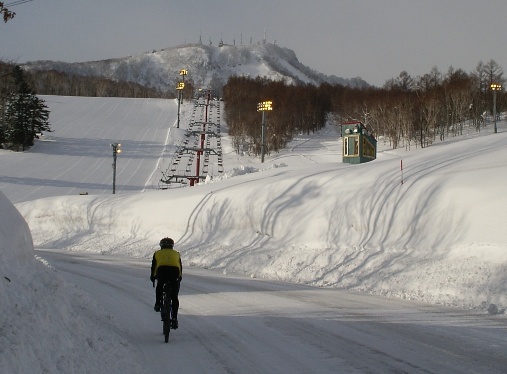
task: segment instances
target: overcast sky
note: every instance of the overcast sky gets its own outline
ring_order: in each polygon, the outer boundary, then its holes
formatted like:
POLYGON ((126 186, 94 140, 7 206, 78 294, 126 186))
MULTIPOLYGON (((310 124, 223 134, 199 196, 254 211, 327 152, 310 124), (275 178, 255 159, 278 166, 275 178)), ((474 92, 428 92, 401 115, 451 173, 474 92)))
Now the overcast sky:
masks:
MULTIPOLYGON (((267 41, 294 50, 300 62, 320 72, 346 78, 360 76, 369 83, 380 86, 404 70, 414 77, 428 73, 435 66, 444 73, 451 66, 471 72, 479 62, 494 59, 507 73, 507 0, 178 0, 118 0, 34 0, 10 8, 17 13, 13 20, 0 24, 0 59, 21 62, 46 59, 73 62, 121 57, 199 41, 200 35, 203 42, 217 45, 221 38, 228 45, 262 41, 265 29, 267 41)), ((6 5, 16 0, 3 0, 6 5)))

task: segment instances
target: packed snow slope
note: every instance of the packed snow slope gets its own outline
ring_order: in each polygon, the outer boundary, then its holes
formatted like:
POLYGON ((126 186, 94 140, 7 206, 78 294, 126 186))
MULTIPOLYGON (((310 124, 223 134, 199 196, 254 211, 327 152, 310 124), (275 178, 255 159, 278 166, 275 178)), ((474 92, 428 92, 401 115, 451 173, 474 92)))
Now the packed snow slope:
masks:
POLYGON ((175 137, 170 135, 177 116, 177 106, 173 100, 151 99, 133 99, 48 96, 41 96, 49 107, 52 132, 44 135, 29 152, 17 153, 0 150, 0 164, 6 168, 0 175, 0 188, 13 203, 57 195, 106 194, 112 192, 113 158, 112 143, 120 143, 122 152, 118 156, 117 167, 118 187, 120 191, 140 192, 146 189, 158 189, 158 181, 161 175, 154 176, 155 170, 160 167, 159 162, 166 157, 166 142, 170 140, 174 141, 175 137))
MULTIPOLYGON (((503 226, 507 218, 506 181, 507 133, 502 120, 498 134, 491 134, 491 123, 479 133, 467 128, 464 135, 424 149, 390 150, 380 140, 378 159, 367 164, 353 165, 341 163, 341 143, 338 129, 331 124, 317 134, 301 135, 282 153, 269 155, 263 165, 258 158, 233 153, 225 128, 223 134, 225 174, 199 186, 132 192, 127 181, 119 179, 121 194, 109 194, 56 196, 15 204, 30 226, 36 247, 123 254, 148 258, 161 237, 170 236, 174 238, 186 264, 320 286, 344 288, 429 302, 502 312, 507 305, 506 290, 507 233, 503 226), (403 175, 399 168, 403 159, 403 175)), ((53 167, 44 161, 48 151, 39 152, 36 147, 26 153, 36 153, 40 163, 23 166, 29 175, 30 168, 49 171, 53 167)), ((86 118, 73 122, 73 113, 62 110, 52 120, 57 128, 59 123, 84 125, 86 118)), ((177 143, 178 131, 169 129, 165 144, 159 144, 147 158, 177 143)), ((113 134, 121 128, 121 121, 111 118, 108 124, 113 134)), ((147 114, 143 122, 147 126, 156 120, 147 114)), ((2 162, 2 173, 10 173, 8 162, 2 162)), ((110 111, 105 102, 95 111, 110 111)), ((85 183, 89 175, 82 175, 76 184, 85 183)), ((163 160, 151 159, 153 169, 163 160)), ((58 143, 58 131, 50 135, 58 143)), ((103 168, 109 175, 112 169, 103 168)), ((11 191, 6 183, 2 188, 11 191)))

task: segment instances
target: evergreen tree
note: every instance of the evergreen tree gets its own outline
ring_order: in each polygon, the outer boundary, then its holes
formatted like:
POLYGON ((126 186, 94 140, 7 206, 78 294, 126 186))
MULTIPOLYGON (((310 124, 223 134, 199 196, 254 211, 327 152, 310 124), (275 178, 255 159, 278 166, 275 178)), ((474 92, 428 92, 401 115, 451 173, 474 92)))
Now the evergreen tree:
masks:
POLYGON ((46 106, 44 101, 35 95, 31 95, 30 99, 29 108, 30 115, 29 116, 30 123, 29 124, 29 140, 31 141, 31 145, 33 145, 33 140, 38 137, 38 135, 45 131, 51 132, 49 121, 48 123, 49 115, 49 111, 46 106))
POLYGON ((27 102, 26 95, 12 94, 7 104, 7 107, 5 113, 5 137, 6 142, 10 148, 18 150, 21 145, 23 151, 25 148, 25 134, 26 132, 28 119, 26 115, 27 111, 27 102))
POLYGON ((6 100, 5 98, 0 96, 0 150, 6 141, 6 131, 5 114, 6 110, 5 106, 6 100))
POLYGON ((51 131, 49 121, 48 123, 49 113, 44 101, 36 96, 25 81, 22 70, 19 66, 15 66, 13 72, 14 81, 17 92, 11 94, 4 109, 3 129, 4 133, 3 137, 6 144, 11 148, 19 150, 20 146, 24 150, 28 147, 32 146, 35 138, 43 131, 51 131))

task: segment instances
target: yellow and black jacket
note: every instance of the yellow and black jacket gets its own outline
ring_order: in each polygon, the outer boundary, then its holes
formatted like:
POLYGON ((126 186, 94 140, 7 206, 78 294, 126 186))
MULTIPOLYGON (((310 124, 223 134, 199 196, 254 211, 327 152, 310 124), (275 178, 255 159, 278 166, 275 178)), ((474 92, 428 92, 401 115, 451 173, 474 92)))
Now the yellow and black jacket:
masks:
POLYGON ((161 275, 160 272, 165 272, 169 271, 176 277, 181 278, 182 274, 182 264, 180 254, 179 252, 173 249, 168 248, 164 248, 155 252, 153 256, 151 270, 151 275, 154 279, 161 275))

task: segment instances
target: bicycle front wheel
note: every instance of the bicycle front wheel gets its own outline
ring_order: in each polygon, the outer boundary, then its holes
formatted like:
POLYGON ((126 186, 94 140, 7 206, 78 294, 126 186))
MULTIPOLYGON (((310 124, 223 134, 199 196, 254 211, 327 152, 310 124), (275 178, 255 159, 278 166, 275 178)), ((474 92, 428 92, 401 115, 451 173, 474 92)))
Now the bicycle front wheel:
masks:
POLYGON ((163 331, 165 343, 168 343, 171 326, 171 309, 170 288, 166 283, 164 286, 163 301, 161 315, 163 323, 163 331))
POLYGON ((163 303, 161 311, 161 318, 163 322, 163 331, 165 342, 166 343, 168 342, 171 325, 171 319, 170 302, 165 296, 163 299, 163 303))
POLYGON ((165 343, 168 343, 169 339, 170 327, 170 322, 169 318, 164 318, 163 325, 163 330, 165 343))

